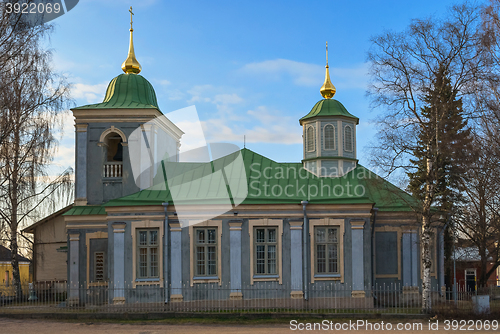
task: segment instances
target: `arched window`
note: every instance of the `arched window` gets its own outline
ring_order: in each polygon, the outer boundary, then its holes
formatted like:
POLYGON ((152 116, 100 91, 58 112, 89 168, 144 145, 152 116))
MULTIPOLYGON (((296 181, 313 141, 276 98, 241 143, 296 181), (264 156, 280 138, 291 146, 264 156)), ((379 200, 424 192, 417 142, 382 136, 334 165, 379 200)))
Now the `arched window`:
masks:
POLYGON ((122 143, 123 141, 120 135, 116 133, 112 132, 105 137, 104 144, 105 142, 107 150, 106 159, 107 162, 122 162, 123 160, 123 148, 122 143))
POLYGON ((311 126, 309 126, 306 131, 306 144, 307 152, 311 152, 315 150, 315 132, 313 127, 311 126))
POLYGON ((121 178, 123 173, 122 167, 123 157, 123 148, 127 143, 125 135, 122 131, 112 126, 112 127, 104 131, 101 135, 98 145, 103 147, 104 151, 103 178, 121 178))
POLYGON ((334 150, 335 148, 335 129, 333 125, 331 124, 327 124, 324 128, 324 149, 327 150, 334 150))
POLYGON ((352 152, 353 150, 353 133, 352 128, 350 125, 346 125, 344 128, 344 151, 348 152, 352 152))

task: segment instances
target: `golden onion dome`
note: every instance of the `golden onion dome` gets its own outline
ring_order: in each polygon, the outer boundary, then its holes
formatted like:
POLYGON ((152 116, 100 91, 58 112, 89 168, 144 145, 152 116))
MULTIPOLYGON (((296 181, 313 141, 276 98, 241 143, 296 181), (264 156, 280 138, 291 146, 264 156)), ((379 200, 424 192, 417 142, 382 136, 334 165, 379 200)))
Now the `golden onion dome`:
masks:
POLYGON ((127 74, 134 73, 132 74, 137 74, 141 72, 141 66, 139 62, 137 60, 135 56, 134 48, 133 43, 133 29, 132 25, 133 23, 132 19, 132 15, 134 15, 132 11, 132 5, 129 10, 131 19, 130 24, 131 25, 130 30, 130 36, 129 49, 127 59, 123 62, 121 67, 123 71, 127 74))
POLYGON ((336 88, 335 87, 332 83, 330 79, 329 71, 328 58, 328 44, 326 41, 326 67, 325 80, 320 90, 321 95, 326 99, 330 99, 334 96, 336 92, 336 88))

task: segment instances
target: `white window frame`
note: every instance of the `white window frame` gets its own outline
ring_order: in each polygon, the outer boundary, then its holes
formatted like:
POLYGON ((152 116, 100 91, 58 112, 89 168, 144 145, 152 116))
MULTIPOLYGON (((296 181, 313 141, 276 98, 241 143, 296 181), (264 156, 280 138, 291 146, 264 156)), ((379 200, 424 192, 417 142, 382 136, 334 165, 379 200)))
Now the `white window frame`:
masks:
POLYGON ((198 226, 193 229, 194 233, 194 241, 193 250, 195 258, 195 262, 194 266, 195 270, 195 278, 203 278, 218 277, 218 255, 217 257, 218 249, 218 242, 217 238, 218 232, 218 228, 213 226, 205 227, 200 227, 198 226), (208 248, 212 246, 215 250, 215 273, 210 275, 209 271, 209 258, 208 256, 209 252, 208 248), (203 273, 198 272, 198 248, 203 248, 203 253, 204 257, 203 262, 203 273), (204 242, 198 242, 198 236, 201 231, 205 231, 204 242), (213 243, 208 242, 209 231, 214 231, 214 236, 213 243))
MULTIPOLYGON (((86 276, 87 280, 87 284, 88 286, 92 286, 107 285, 109 280, 109 276, 107 281, 101 282, 95 282, 93 278, 91 280, 89 267, 90 263, 90 240, 95 239, 107 239, 108 237, 108 232, 104 232, 100 231, 102 232, 86 233, 86 237, 87 259, 87 274, 86 276)), ((107 259, 108 254, 105 253, 104 264, 105 270, 108 270, 108 257, 107 259)), ((95 273, 94 271, 94 275, 95 277, 95 273)), ((94 265, 95 267, 95 262, 94 265)))
POLYGON ((132 256, 133 284, 133 288, 139 285, 148 285, 157 284, 162 288, 164 283, 163 273, 164 269, 163 268, 163 249, 164 227, 164 221, 159 221, 145 220, 143 221, 135 221, 131 222, 131 232, 133 249, 132 256), (146 230, 149 229, 158 229, 158 252, 159 256, 158 260, 159 264, 159 278, 141 278, 137 277, 137 273, 138 259, 137 260, 138 249, 137 230, 146 230))
POLYGON ((314 231, 315 232, 313 237, 315 256, 315 260, 314 264, 315 270, 315 276, 318 277, 325 275, 326 276, 331 276, 340 275, 339 257, 340 253, 340 230, 338 226, 315 226, 314 231), (330 258, 329 257, 328 246, 335 243, 329 241, 328 240, 328 230, 332 229, 336 230, 337 236, 337 241, 335 244, 337 249, 336 251, 337 255, 336 259, 337 261, 337 272, 331 272, 327 269, 329 269, 329 262, 330 258), (321 274, 318 270, 318 247, 317 246, 321 245, 325 245, 325 272, 321 274), (318 229, 323 229, 326 231, 325 238, 324 242, 318 242, 317 237, 317 233, 318 229))
POLYGON ((344 151, 347 152, 353 152, 354 150, 354 131, 352 126, 348 124, 347 123, 344 127, 344 151), (351 133, 350 138, 351 145, 350 149, 348 149, 346 144, 347 142, 347 136, 346 129, 349 128, 351 133))
POLYGON ((311 125, 309 125, 307 126, 306 127, 305 135, 306 139, 306 151, 309 152, 315 152, 316 150, 316 142, 315 127, 311 125), (312 150, 309 150, 309 144, 312 139, 312 150), (309 136, 309 130, 312 130, 312 136, 309 136))
POLYGON ((344 219, 322 218, 324 219, 310 219, 309 222, 310 248, 311 278, 311 283, 314 283, 316 281, 333 280, 337 280, 344 284, 344 237, 345 223, 344 219), (315 227, 334 227, 338 228, 338 262, 339 274, 316 274, 315 238, 315 227))
POLYGON ((189 225, 189 231, 190 245, 189 249, 190 255, 190 285, 192 286, 196 283, 217 283, 222 284, 221 275, 222 270, 221 263, 222 263, 221 258, 222 232, 222 220, 209 220, 193 225, 189 225), (195 268, 196 262, 195 242, 196 234, 196 228, 209 228, 212 227, 216 227, 217 249, 217 275, 211 276, 196 276, 196 272, 195 268))
POLYGON ((159 229, 155 228, 139 228, 135 230, 137 235, 136 244, 136 250, 138 258, 137 257, 136 277, 141 280, 154 280, 159 279, 160 275, 159 270, 159 264, 160 242, 161 238, 159 235, 159 229), (140 270, 140 249, 143 248, 147 250, 146 255, 146 276, 139 276, 140 270), (152 249, 156 249, 157 259, 156 261, 157 265, 157 275, 151 275, 151 261, 152 249), (146 232, 146 244, 144 245, 139 244, 140 240, 138 236, 142 232, 146 232), (156 232, 156 244, 152 245, 150 244, 150 240, 151 232, 156 232))
POLYGON ((254 271, 256 275, 269 276, 278 275, 278 260, 277 255, 278 251, 277 247, 278 241, 278 228, 275 226, 254 226, 254 230, 255 236, 253 245, 255 254, 254 255, 254 271), (264 248, 264 272, 262 273, 257 272, 258 265, 257 250, 259 246, 264 248), (275 253, 274 257, 275 265, 275 272, 271 273, 267 271, 269 271, 269 265, 271 260, 274 260, 269 257, 269 247, 275 246, 275 253), (264 230, 264 241, 260 243, 257 239, 257 230, 264 230), (270 229, 275 231, 274 242, 269 241, 269 233, 270 229))
POLYGON ((250 284, 253 285, 257 281, 277 281, 282 285, 282 246, 283 224, 283 219, 251 219, 249 220, 250 252, 250 284), (277 230, 277 236, 276 234, 277 242, 276 252, 277 262, 277 274, 256 274, 255 270, 256 266, 255 230, 260 227, 275 227, 277 230))
POLYGON ((332 151, 336 150, 336 130, 334 125, 330 123, 327 123, 323 128, 323 146, 324 150, 328 151, 332 151), (326 128, 327 126, 331 126, 333 130, 333 135, 331 139, 332 139, 333 143, 333 148, 326 148, 326 142, 327 144, 326 137, 326 128))

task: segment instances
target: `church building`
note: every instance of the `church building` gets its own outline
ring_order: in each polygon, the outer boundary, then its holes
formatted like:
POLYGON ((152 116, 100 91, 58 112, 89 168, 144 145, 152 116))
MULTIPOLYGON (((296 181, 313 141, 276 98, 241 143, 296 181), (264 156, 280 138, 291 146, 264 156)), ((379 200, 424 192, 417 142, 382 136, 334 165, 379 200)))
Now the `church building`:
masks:
MULTIPOLYGON (((294 163, 280 163, 246 148, 207 163, 214 169, 240 158, 246 171, 242 180, 248 191, 246 197, 237 202, 229 186, 210 186, 182 196, 171 189, 172 183, 158 176, 184 164, 177 155, 185 132, 164 116, 158 105, 154 88, 140 73, 141 67, 135 56, 131 26, 128 57, 122 64, 123 73, 111 80, 102 103, 81 106, 72 109, 75 120, 75 205, 26 231, 35 233, 35 244, 43 242, 35 231, 56 218, 65 227, 67 240, 67 265, 68 303, 85 304, 88 290, 96 287, 109 288, 109 303, 120 304, 162 299, 169 303, 215 298, 208 291, 220 289, 217 297, 235 301, 255 298, 312 299, 336 286, 346 297, 371 302, 374 297, 373 286, 386 284, 418 293, 422 278, 420 263, 420 227, 412 206, 415 202, 411 196, 359 164, 357 157, 356 128, 360 120, 333 98, 336 90, 330 79, 327 59, 325 81, 320 90, 322 98, 298 121, 303 130, 303 161, 294 163), (160 162, 158 168, 146 170, 140 177, 156 182, 142 187, 134 177, 130 148, 133 132, 139 128, 154 151, 156 146, 168 147, 175 157, 160 162), (220 207, 222 198, 229 198, 231 209, 207 220, 199 221, 200 214, 220 207), (180 206, 190 209, 179 215, 180 206), (151 120, 157 120, 155 127, 150 125, 151 120)), ((444 286, 442 232, 436 224, 432 245, 432 286, 435 290, 444 286)), ((175 176, 190 181, 206 174, 206 163, 192 164, 182 169, 175 176)))

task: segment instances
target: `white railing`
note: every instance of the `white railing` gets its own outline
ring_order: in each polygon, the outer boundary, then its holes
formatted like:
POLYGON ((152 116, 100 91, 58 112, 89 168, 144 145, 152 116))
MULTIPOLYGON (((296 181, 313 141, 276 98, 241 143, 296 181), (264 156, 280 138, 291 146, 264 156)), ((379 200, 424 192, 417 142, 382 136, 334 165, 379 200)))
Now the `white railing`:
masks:
POLYGON ((122 162, 105 162, 103 166, 103 178, 121 178, 122 176, 122 162))

